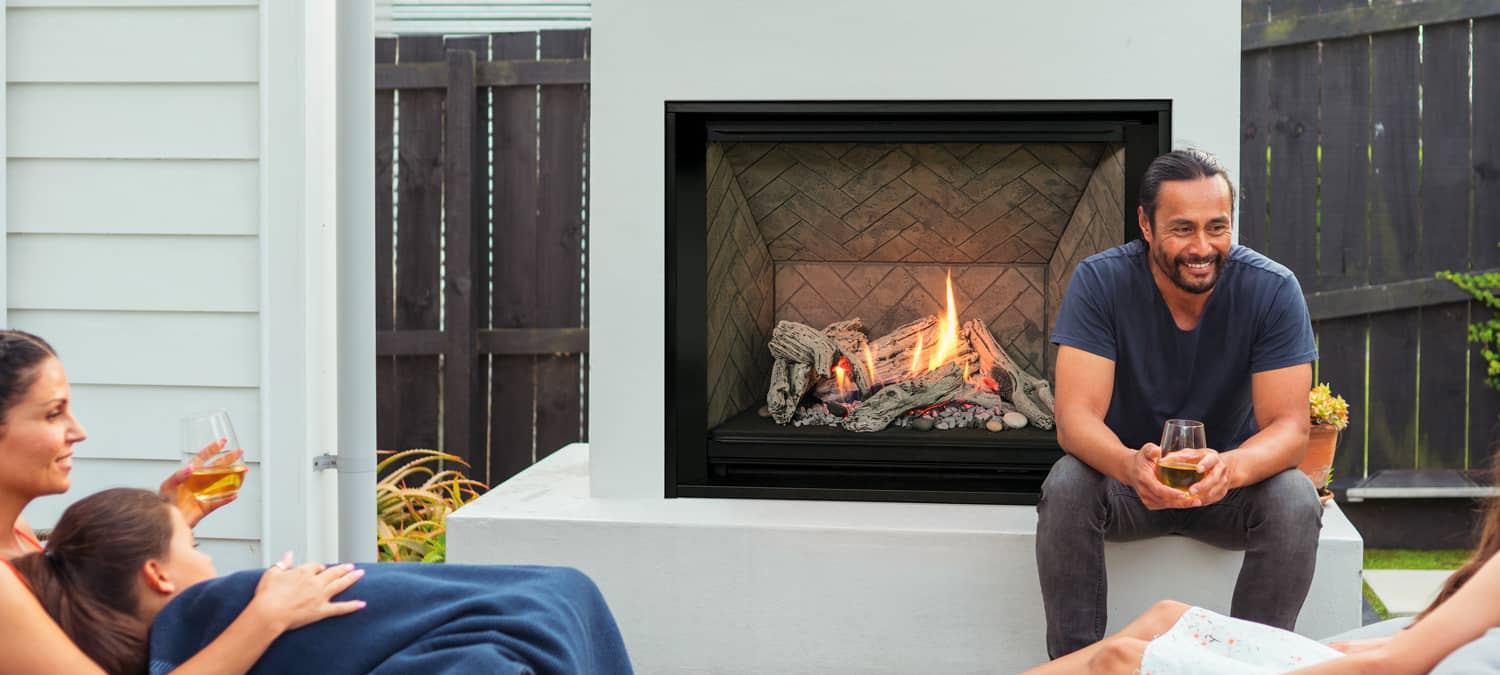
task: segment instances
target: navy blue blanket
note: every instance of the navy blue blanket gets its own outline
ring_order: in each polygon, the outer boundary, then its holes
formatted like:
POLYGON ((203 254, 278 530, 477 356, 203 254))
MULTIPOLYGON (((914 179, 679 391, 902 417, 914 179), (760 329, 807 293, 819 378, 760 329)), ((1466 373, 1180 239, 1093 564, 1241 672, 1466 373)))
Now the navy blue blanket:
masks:
MULTIPOLYGON (((588 577, 574 569, 554 567, 437 565, 387 563, 364 566, 367 575, 335 599, 364 599, 369 605, 351 614, 332 618, 286 633, 276 640, 251 673, 381 673, 608 674, 632 672, 622 639, 601 593, 588 577)), ((150 636, 151 673, 165 673, 180 665, 219 635, 250 601, 262 571, 240 572, 193 586, 174 598, 155 619, 150 636)))

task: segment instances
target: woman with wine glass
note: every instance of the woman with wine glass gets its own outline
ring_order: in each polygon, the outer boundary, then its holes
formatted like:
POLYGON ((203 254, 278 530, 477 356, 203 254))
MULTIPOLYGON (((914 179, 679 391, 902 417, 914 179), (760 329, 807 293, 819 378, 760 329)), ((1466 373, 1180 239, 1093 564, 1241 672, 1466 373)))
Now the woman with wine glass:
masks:
MULTIPOLYGON (((38 336, 15 330, 0 330, 0 522, 7 525, 0 534, 0 559, 6 561, 43 548, 20 514, 34 498, 65 492, 69 488, 74 445, 88 436, 70 408, 70 390, 65 373, 54 349, 38 336)), ((307 564, 293 568, 289 555, 267 571, 251 603, 218 639, 184 665, 185 672, 244 672, 285 627, 357 610, 358 603, 331 603, 331 598, 358 578, 347 565, 325 570, 322 565, 307 564)), ((96 673, 98 669, 64 634, 13 570, 0 571, 0 655, 0 671, 96 673)), ((191 463, 162 482, 160 493, 179 508, 189 526, 233 499, 207 503, 198 500, 181 487, 192 470, 191 463)), ((213 445, 205 449, 206 456, 222 449, 213 445)))

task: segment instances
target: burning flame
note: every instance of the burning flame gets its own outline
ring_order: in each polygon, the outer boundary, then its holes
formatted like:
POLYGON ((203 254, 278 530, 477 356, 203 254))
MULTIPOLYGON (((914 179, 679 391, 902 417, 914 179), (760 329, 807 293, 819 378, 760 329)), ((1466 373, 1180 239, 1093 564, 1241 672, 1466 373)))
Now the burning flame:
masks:
POLYGON ((847 358, 841 357, 834 367, 834 372, 839 394, 841 398, 847 397, 850 388, 850 371, 851 365, 847 358))
MULTIPOLYGON (((943 321, 938 343, 928 362, 927 371, 935 370, 950 359, 956 351, 959 343, 958 330, 958 321, 951 278, 951 270, 949 270, 946 283, 946 311, 943 321)), ((918 355, 921 346, 919 341, 918 355)))
POLYGON ((913 354, 910 370, 910 374, 914 376, 923 371, 919 370, 920 357, 923 349, 923 340, 925 336, 919 335, 918 343, 913 354))
POLYGON ((868 342, 863 347, 863 353, 868 373, 867 381, 872 387, 876 382, 876 373, 873 356, 868 342))

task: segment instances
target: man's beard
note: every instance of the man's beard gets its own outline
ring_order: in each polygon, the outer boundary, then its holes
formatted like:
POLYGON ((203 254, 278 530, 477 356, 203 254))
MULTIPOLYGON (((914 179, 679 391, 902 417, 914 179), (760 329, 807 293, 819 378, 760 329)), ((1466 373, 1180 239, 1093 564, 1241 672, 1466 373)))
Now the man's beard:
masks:
POLYGON ((1180 255, 1169 261, 1164 254, 1153 251, 1153 256, 1158 266, 1178 288, 1188 293, 1195 294, 1203 294, 1213 290, 1221 272, 1222 264, 1222 255, 1216 253, 1211 256, 1198 256, 1180 255), (1185 277, 1183 267, 1190 264, 1197 264, 1210 261, 1211 274, 1205 281, 1194 283, 1185 277))

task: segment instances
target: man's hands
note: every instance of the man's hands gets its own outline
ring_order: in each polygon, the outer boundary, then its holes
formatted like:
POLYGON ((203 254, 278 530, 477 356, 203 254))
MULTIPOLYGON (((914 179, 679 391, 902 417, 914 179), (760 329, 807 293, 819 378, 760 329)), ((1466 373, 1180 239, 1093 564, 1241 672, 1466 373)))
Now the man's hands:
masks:
POLYGON ((1189 493, 1196 502, 1195 506, 1203 506, 1216 503, 1223 499, 1231 487, 1229 457, 1211 449, 1203 449, 1198 465, 1202 478, 1189 488, 1189 493))
POLYGON ((1209 505, 1222 500, 1230 488, 1229 465, 1225 456, 1211 449, 1202 449, 1197 456, 1197 462, 1202 478, 1192 486, 1187 494, 1161 483, 1157 475, 1157 462, 1161 456, 1161 448, 1153 443, 1148 443, 1132 458, 1127 474, 1127 484, 1134 489, 1144 505, 1151 510, 1191 508, 1209 505))

